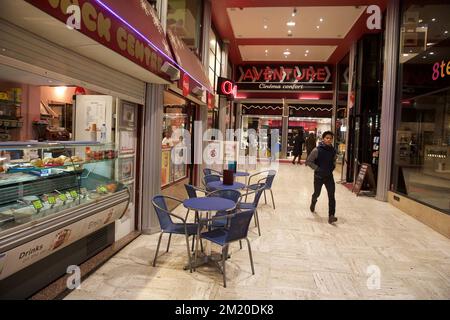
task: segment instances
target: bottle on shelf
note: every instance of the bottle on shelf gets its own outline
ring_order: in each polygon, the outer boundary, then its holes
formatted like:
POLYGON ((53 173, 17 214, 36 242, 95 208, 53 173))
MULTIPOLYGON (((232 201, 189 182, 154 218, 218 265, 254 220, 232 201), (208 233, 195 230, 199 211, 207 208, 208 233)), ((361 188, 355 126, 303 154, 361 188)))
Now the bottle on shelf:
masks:
POLYGON ((106 125, 107 124, 103 123, 101 128, 100 141, 102 143, 106 143, 106 136, 107 132, 106 125))

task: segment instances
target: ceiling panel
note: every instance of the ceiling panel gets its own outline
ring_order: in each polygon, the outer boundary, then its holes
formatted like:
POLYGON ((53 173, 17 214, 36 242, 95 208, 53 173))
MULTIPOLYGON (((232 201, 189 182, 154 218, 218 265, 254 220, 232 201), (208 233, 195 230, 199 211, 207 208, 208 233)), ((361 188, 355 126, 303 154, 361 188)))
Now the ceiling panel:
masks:
POLYGON ((294 7, 227 8, 227 9, 234 35, 237 39, 248 38, 335 38, 340 39, 344 38, 361 15, 365 10, 366 6, 331 6, 327 7, 322 6, 318 7, 298 7, 296 15, 292 17, 294 7), (295 22, 295 26, 286 26, 289 21, 295 22), (291 33, 287 32, 291 29, 291 33))
POLYGON ((313 46, 303 45, 297 46, 293 45, 289 46, 282 46, 250 45, 241 45, 239 48, 241 55, 244 61, 309 61, 326 62, 337 46, 313 46), (291 53, 288 56, 283 53, 287 51, 291 53))

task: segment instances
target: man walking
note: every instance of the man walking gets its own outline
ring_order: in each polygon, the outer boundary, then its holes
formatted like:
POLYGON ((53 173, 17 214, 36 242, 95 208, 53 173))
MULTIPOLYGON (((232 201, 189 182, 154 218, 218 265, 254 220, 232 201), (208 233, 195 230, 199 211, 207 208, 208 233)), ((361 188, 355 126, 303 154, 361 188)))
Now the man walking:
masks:
POLYGON ((328 194, 329 206, 329 218, 328 222, 331 224, 337 221, 335 214, 335 208, 336 204, 335 197, 335 184, 333 174, 336 162, 336 152, 332 145, 334 134, 330 131, 325 131, 322 136, 323 141, 319 143, 319 146, 312 151, 307 159, 306 164, 314 170, 314 190, 310 207, 311 212, 315 212, 315 207, 317 200, 321 193, 322 185, 325 185, 328 194))

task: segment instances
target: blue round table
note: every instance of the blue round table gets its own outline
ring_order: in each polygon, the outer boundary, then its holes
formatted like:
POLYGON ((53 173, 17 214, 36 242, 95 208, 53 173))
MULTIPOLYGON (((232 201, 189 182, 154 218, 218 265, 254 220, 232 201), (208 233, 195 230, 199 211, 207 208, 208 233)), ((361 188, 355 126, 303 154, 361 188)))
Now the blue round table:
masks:
POLYGON ((243 189, 247 186, 244 184, 239 182, 235 182, 231 185, 227 185, 223 184, 223 181, 214 181, 207 184, 207 185, 210 189, 217 190, 234 190, 243 189))
POLYGON ((231 200, 218 197, 201 197, 199 198, 192 198, 184 200, 183 204, 185 208, 196 211, 226 211, 235 208, 236 204, 231 200))
POLYGON ((237 172, 233 174, 237 177, 246 177, 250 175, 248 172, 241 171, 237 171, 237 172))

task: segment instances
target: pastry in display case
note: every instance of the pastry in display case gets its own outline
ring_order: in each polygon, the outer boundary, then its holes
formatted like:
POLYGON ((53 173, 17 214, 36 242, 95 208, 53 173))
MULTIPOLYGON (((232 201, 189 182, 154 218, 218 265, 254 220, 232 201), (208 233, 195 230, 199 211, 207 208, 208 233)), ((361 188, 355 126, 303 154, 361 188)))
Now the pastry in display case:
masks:
POLYGON ((6 253, 6 260, 0 277, 0 281, 44 258, 54 252, 107 226, 124 215, 128 206, 130 197, 128 188, 113 178, 118 154, 114 145, 88 142, 63 141, 65 142, 10 142, 0 143, 0 254, 6 253), (36 242, 42 243, 44 252, 22 260, 21 255, 29 246, 36 246, 36 242))

